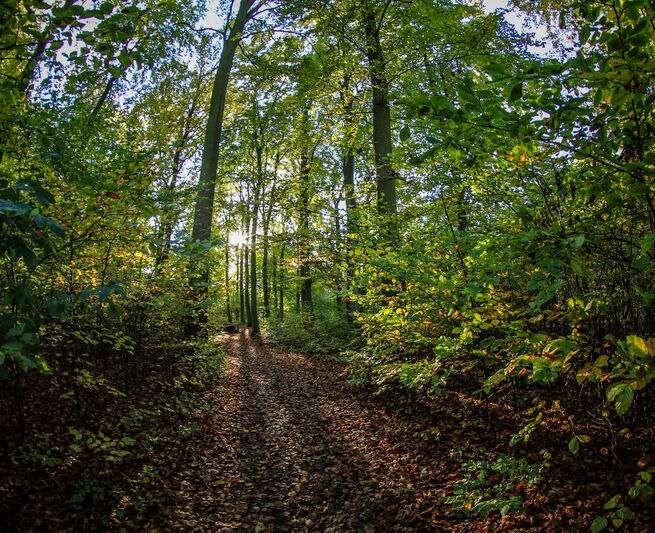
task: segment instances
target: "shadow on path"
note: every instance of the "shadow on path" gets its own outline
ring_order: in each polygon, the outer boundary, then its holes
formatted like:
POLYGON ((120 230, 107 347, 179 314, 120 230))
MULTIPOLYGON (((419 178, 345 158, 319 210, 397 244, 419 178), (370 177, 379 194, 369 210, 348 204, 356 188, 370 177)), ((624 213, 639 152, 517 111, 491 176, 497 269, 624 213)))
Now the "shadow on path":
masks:
POLYGON ((156 529, 207 531, 403 531, 426 530, 415 510, 419 502, 424 509, 437 506, 438 495, 422 492, 417 503, 414 484, 428 475, 420 471, 407 440, 417 428, 399 426, 380 406, 360 401, 353 389, 345 385, 339 364, 309 355, 288 352, 274 347, 253 342, 243 334, 224 337, 225 345, 231 356, 227 374, 208 394, 206 407, 195 427, 200 428, 186 441, 186 450, 165 450, 171 460, 179 459, 170 475, 161 480, 176 497, 173 507, 143 515, 141 525, 156 529))

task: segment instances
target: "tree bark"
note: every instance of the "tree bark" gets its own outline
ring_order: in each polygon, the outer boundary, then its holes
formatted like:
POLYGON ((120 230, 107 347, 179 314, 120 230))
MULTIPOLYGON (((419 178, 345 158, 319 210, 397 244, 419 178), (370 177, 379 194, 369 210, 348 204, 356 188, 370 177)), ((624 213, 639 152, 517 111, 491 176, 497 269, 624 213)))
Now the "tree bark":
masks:
MULTIPOLYGON (((214 203, 220 146, 222 137, 222 126, 230 72, 232 68, 236 51, 241 40, 246 23, 255 15, 256 10, 252 9, 256 2, 255 0, 241 0, 236 16, 226 28, 227 36, 224 41, 213 86, 203 148, 199 182, 194 214, 192 237, 194 241, 208 241, 211 236, 214 203)), ((209 274, 210 266, 206 258, 198 263, 198 268, 191 273, 189 281, 195 306, 201 306, 208 292, 209 274)), ((206 315, 201 312, 199 316, 191 317, 191 323, 187 330, 187 337, 198 335, 200 325, 206 321, 206 315)))
MULTIPOLYGON (((357 203, 355 192, 355 150, 351 132, 355 126, 355 118, 353 114, 353 97, 350 87, 350 78, 347 74, 342 80, 340 94, 344 115, 344 124, 345 140, 342 161, 342 169, 343 191, 346 207, 346 222, 345 251, 347 267, 345 275, 345 284, 347 288, 357 294, 357 287, 352 287, 355 276, 355 266, 352 251, 354 247, 353 236, 358 230, 356 216, 357 203)), ((347 322, 353 322, 355 306, 351 298, 346 298, 345 305, 347 322)))
POLYGON ((382 223, 386 226, 394 222, 383 218, 392 216, 397 213, 396 198, 396 175, 390 160, 393 148, 391 136, 391 113, 388 98, 388 89, 389 85, 386 72, 386 65, 380 39, 380 30, 375 11, 370 4, 369 0, 362 0, 360 4, 362 12, 362 21, 366 44, 366 52, 372 89, 373 139, 376 169, 377 203, 378 214, 383 217, 382 223))
POLYGON ((279 262, 279 301, 278 316, 279 320, 283 320, 284 316, 285 303, 284 299, 285 291, 285 272, 284 268, 285 250, 284 246, 283 246, 280 253, 279 262))
POLYGON ((257 284, 257 229, 259 205, 259 192, 258 188, 255 192, 254 204, 252 210, 252 214, 250 240, 250 315, 251 336, 259 336, 260 330, 258 311, 257 284))
POLYGON ((246 323, 245 300, 244 272, 243 249, 242 244, 238 249, 238 257, 237 257, 239 276, 239 299, 240 323, 242 324, 246 323))
POLYGON ((244 287, 245 291, 244 296, 246 316, 246 326, 251 328, 252 324, 250 285, 250 262, 249 258, 250 254, 249 246, 245 244, 243 253, 244 269, 244 287))
POLYGON ((304 150, 301 154, 300 169, 300 176, 301 184, 299 214, 299 241, 300 247, 299 276, 301 281, 300 296, 300 307, 311 315, 313 313, 312 282, 310 263, 309 214, 310 186, 310 158, 304 150))
POLYGON ((226 308, 226 312, 228 324, 233 322, 230 298, 230 292, 229 273, 230 263, 229 244, 227 241, 225 244, 225 288, 226 308))
MULTIPOLYGON (((262 262, 262 286, 263 296, 264 316, 268 318, 270 315, 270 306, 271 292, 269 272, 269 266, 270 239, 269 232, 271 217, 272 219, 273 206, 275 199, 275 185, 269 193, 268 205, 265 213, 263 217, 263 239, 262 262)), ((276 159, 276 164, 275 169, 277 169, 277 164, 279 161, 279 153, 276 159)))
POLYGON ((263 308, 264 317, 270 317, 270 293, 269 264, 269 229, 271 208, 269 207, 263 221, 263 233, 262 237, 263 241, 262 252, 262 266, 261 270, 262 278, 263 308))
POLYGON ((271 273, 272 287, 271 286, 272 294, 272 302, 273 308, 277 313, 278 305, 277 277, 278 275, 278 258, 273 255, 272 262, 272 269, 271 273))

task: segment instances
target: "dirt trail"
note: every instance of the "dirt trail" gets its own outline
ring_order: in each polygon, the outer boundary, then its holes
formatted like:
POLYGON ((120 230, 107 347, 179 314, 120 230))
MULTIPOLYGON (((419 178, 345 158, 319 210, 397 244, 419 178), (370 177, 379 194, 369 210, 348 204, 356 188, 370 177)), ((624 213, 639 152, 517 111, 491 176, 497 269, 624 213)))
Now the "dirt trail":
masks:
MULTIPOLYGON (((163 480, 177 496, 176 504, 158 519, 149 520, 148 526, 213 531, 410 531, 427 528, 431 515, 438 507, 438 494, 425 489, 436 474, 434 469, 419 468, 412 440, 420 426, 409 421, 399 422, 377 403, 362 401, 344 381, 341 365, 312 356, 289 352, 251 342, 243 336, 234 335, 226 339, 226 346, 231 355, 227 377, 209 395, 210 406, 196 426, 202 428, 189 439, 186 451, 176 464, 174 479, 163 480), (420 482, 421 492, 415 491, 420 482)), ((174 449, 168 459, 176 462, 174 449)))
POLYGON ((129 522, 138 529, 147 531, 356 532, 426 531, 435 532, 567 531, 580 530, 579 507, 563 507, 560 495, 542 496, 538 485, 524 491, 526 514, 509 516, 467 517, 443 502, 442 497, 452 495, 453 483, 462 477, 461 465, 479 450, 499 448, 507 439, 507 428, 516 423, 498 412, 486 422, 479 405, 466 396, 453 394, 436 399, 430 409, 400 395, 381 398, 347 385, 341 364, 320 357, 290 352, 266 344, 260 345, 242 334, 226 336, 222 339, 230 355, 228 369, 203 396, 200 409, 181 419, 180 427, 171 429, 170 435, 161 435, 151 453, 152 465, 157 472, 155 500, 129 522), (562 517, 562 508, 570 510, 562 517))
MULTIPOLYGON (((164 403, 153 397, 153 410, 134 410, 133 420, 146 419, 133 452, 118 465, 99 459, 89 463, 62 464, 56 469, 33 469, 27 478, 6 476, 7 487, 19 487, 23 496, 0 506, 0 524, 11 524, 2 531, 76 531, 215 532, 411 532, 502 532, 587 531, 595 513, 610 496, 589 472, 604 472, 599 465, 590 463, 601 454, 571 455, 561 434, 542 431, 527 444, 508 449, 508 440, 522 423, 505 403, 485 401, 454 389, 439 397, 422 394, 410 397, 396 390, 379 396, 346 384, 343 365, 320 357, 295 353, 253 342, 246 336, 236 334, 221 338, 230 355, 229 366, 195 389, 193 378, 177 377, 186 381, 164 403), (490 463, 508 452, 543 468, 541 482, 531 486, 519 479, 510 466, 478 476, 490 463), (465 512, 484 490, 485 504, 495 506, 487 517, 465 512), (469 491, 459 505, 445 503, 443 497, 453 497, 457 481, 465 480, 469 491), (502 517, 498 510, 511 498, 524 502, 522 511, 502 517), (466 463, 480 465, 472 472, 463 472, 462 465, 466 463), (549 450, 550 463, 542 463, 541 448, 549 450), (493 496, 490 484, 502 488, 493 496)), ((651 523, 645 520, 634 531, 652 531, 651 523)), ((617 465, 605 469, 606 476, 613 476, 617 465)))

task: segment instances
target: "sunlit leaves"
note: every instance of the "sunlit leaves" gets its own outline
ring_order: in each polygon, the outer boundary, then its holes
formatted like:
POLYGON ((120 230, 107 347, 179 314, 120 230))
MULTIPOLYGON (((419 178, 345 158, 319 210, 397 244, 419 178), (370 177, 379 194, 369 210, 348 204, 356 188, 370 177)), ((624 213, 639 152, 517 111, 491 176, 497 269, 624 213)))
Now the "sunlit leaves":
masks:
POLYGON ((617 415, 621 416, 624 415, 628 410, 632 404, 634 399, 634 392, 630 385, 623 383, 616 383, 609 388, 606 394, 607 400, 614 403, 617 415))

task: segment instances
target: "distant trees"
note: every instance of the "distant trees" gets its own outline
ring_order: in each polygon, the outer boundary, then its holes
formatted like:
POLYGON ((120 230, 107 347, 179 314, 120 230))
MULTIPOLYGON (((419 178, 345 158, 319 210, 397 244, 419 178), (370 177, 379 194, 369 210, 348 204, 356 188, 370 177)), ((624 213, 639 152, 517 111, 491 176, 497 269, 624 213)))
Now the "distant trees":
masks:
MULTIPOLYGON (((232 13, 234 2, 230 2, 230 6, 226 15, 224 27, 222 31, 223 40, 220 58, 213 85, 203 147, 197 198, 195 206, 192 238, 199 242, 208 241, 211 237, 217 174, 222 136, 224 110, 227 96, 229 78, 235 55, 247 23, 254 18, 266 2, 263 0, 240 0, 236 13, 232 13)), ((207 298, 210 267, 206 260, 201 262, 191 276, 192 297, 197 308, 195 315, 191 317, 188 326, 188 333, 191 337, 198 332, 198 326, 205 321, 206 313, 202 300, 207 298)))

